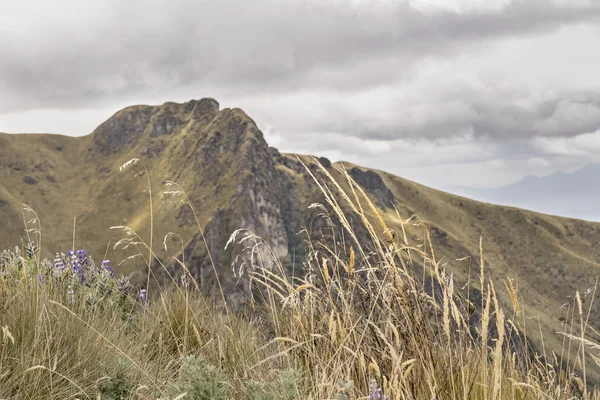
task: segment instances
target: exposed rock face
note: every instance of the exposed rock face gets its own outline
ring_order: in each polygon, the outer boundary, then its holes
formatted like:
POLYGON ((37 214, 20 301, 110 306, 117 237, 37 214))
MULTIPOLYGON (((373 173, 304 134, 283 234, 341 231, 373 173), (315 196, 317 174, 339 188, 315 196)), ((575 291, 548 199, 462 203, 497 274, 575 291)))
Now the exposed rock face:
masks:
POLYGON ((432 239, 436 242, 440 242, 445 241, 447 237, 447 233, 440 229, 436 227, 431 227, 430 230, 430 234, 432 239))
MULTIPOLYGON (((191 121, 202 124, 206 124, 214 118, 219 111, 219 104, 216 100, 209 98, 203 98, 199 100, 192 100, 182 105, 174 103, 166 103, 162 106, 135 106, 126 108, 118 112, 97 128, 93 135, 94 143, 103 155, 110 155, 137 144, 142 137, 149 131, 148 138, 153 138, 168 135, 172 135, 178 132, 191 121)), ((159 154, 161 152, 154 149, 148 152, 153 155, 159 154)), ((151 147, 146 145, 147 149, 151 147)))
POLYGON ((319 157, 318 160, 321 165, 325 168, 328 169, 332 167, 330 160, 324 157, 319 157))
POLYGON ((168 135, 172 134, 174 130, 181 122, 172 115, 161 115, 154 119, 152 126, 151 136, 155 136, 168 135))
MULTIPOLYGON (((296 200, 295 184, 288 174, 277 168, 283 158, 277 150, 269 147, 254 121, 239 109, 221 109, 214 99, 201 99, 182 104, 168 103, 160 107, 155 107, 147 120, 147 125, 136 141, 129 141, 125 131, 138 125, 130 122, 140 113, 133 111, 134 117, 129 118, 130 113, 117 113, 113 118, 120 121, 108 121, 95 132, 95 142, 105 148, 106 141, 113 137, 119 138, 122 151, 128 150, 141 157, 148 167, 167 158, 175 165, 175 176, 168 176, 166 171, 149 171, 169 179, 187 182, 186 189, 192 202, 201 208, 204 240, 197 231, 186 241, 183 255, 189 268, 205 289, 211 289, 215 285, 213 263, 218 271, 227 275, 236 256, 240 256, 239 261, 251 262, 242 250, 243 246, 236 246, 227 252, 222 251, 230 235, 237 229, 246 229, 263 238, 276 256, 284 263, 288 263, 292 252, 296 254, 301 239, 295 236, 300 229, 301 211, 307 207, 296 200)), ((188 229, 196 224, 194 216, 188 205, 179 205, 175 213, 180 229, 188 229)), ((261 256, 267 264, 272 255, 263 248, 261 256)), ((164 206, 167 210, 171 203, 164 200, 164 206)))
POLYGON ((100 126, 94 133, 94 141, 101 153, 107 155, 115 153, 132 144, 143 135, 147 127, 153 112, 157 108, 146 106, 137 106, 124 109, 116 114, 100 126))
POLYGON ((394 202, 394 197, 392 193, 383 181, 380 175, 371 170, 363 170, 357 167, 353 167, 349 172, 350 176, 365 190, 375 196, 379 205, 381 206, 390 207, 394 202))
POLYGON ((198 120, 204 120, 212 118, 219 110, 219 104, 216 100, 209 98, 204 98, 196 102, 189 102, 194 104, 193 113, 193 117, 198 120))

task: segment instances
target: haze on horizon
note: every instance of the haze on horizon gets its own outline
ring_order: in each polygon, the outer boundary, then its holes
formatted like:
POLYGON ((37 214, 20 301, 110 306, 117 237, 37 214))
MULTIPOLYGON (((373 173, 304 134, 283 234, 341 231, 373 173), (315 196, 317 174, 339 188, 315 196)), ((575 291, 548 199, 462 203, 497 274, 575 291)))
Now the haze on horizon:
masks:
POLYGON ((213 96, 224 107, 241 107, 257 122, 269 143, 283 151, 307 153, 355 162, 441 188, 457 186, 491 187, 505 185, 529 175, 548 175, 556 171, 570 172, 600 159, 600 51, 600 3, 592 0, 383 0, 197 1, 137 0, 127 1, 26 0, 3 4, 0 27, 0 131, 13 133, 46 132, 85 136, 119 109, 132 104, 157 104, 213 96))

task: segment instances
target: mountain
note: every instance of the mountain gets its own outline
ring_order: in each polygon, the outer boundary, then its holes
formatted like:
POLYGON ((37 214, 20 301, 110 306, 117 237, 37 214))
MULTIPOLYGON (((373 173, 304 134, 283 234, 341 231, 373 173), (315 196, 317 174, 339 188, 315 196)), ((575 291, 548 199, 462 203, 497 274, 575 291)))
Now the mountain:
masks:
POLYGON ((544 213, 594 221, 600 221, 600 187, 597 183, 600 173, 600 164, 590 164, 572 173, 556 172, 552 175, 541 177, 530 175, 515 183, 498 188, 488 189, 461 187, 451 189, 452 192, 463 195, 482 201, 528 209, 544 213))
MULTIPOLYGON (((171 255, 185 255, 185 262, 204 288, 214 285, 214 273, 205 247, 210 249, 217 270, 226 282, 231 280, 232 249, 223 250, 231 233, 238 228, 248 228, 264 238, 286 265, 299 270, 305 253, 305 237, 299 233, 305 226, 311 236, 323 227, 319 209, 308 207, 314 202, 323 202, 323 195, 302 162, 320 179, 318 161, 308 156, 281 153, 267 144, 255 122, 240 109, 221 109, 215 100, 205 98, 181 104, 168 103, 158 106, 132 106, 119 111, 88 136, 77 137, 43 134, 0 134, 0 221, 0 245, 5 248, 21 244, 27 238, 23 223, 32 217, 30 212, 23 213, 23 203, 34 209, 41 222, 42 249, 48 255, 74 247, 84 248, 97 260, 109 258, 116 263, 125 260, 117 269, 141 283, 146 279, 145 262, 141 257, 129 259, 137 251, 134 244, 127 251, 112 248, 125 234, 109 227, 126 225, 135 230, 144 241, 149 242, 150 230, 149 197, 145 190, 149 178, 153 211, 153 247, 162 261, 172 266, 171 255), (185 190, 202 228, 204 241, 191 208, 182 202, 183 197, 165 193, 174 190, 164 184, 172 180, 185 190), (139 158, 149 173, 141 176, 142 163, 132 164, 120 172, 120 166, 132 158, 139 158), (163 250, 163 239, 170 231, 178 234, 167 241, 168 251, 163 250)), ((515 208, 487 204, 432 189, 390 174, 346 163, 334 163, 318 160, 336 180, 345 182, 343 168, 364 188, 392 230, 400 232, 402 221, 411 216, 425 224, 405 224, 410 243, 420 244, 427 232, 431 238, 437 258, 459 282, 478 282, 479 260, 479 241, 482 236, 486 268, 501 294, 502 281, 516 277, 528 316, 538 316, 546 348, 560 352, 562 338, 555 333, 561 330, 560 320, 566 311, 560 308, 578 289, 581 293, 593 284, 600 271, 600 224, 540 214, 515 208)), ((529 338, 541 348, 540 332, 536 319, 528 333, 529 338)), ((600 316, 596 307, 589 318, 593 326, 600 316)), ((502 300, 510 310, 510 301, 505 295, 502 300)), ((28 227, 37 226, 34 219, 28 227)))

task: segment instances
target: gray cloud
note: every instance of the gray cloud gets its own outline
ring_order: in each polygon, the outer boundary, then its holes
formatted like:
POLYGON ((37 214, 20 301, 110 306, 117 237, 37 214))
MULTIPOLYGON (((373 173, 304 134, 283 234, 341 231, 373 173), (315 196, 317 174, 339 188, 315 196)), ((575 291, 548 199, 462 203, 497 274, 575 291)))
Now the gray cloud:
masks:
POLYGON ((406 2, 381 2, 364 0, 350 7, 346 1, 331 2, 262 0, 247 2, 231 0, 170 2, 166 0, 105 1, 95 5, 68 0, 57 0, 51 8, 31 0, 9 5, 5 19, 23 20, 24 29, 15 29, 13 25, 0 25, 0 54, 0 89, 5 95, 0 102, 0 111, 40 107, 73 107, 191 85, 221 92, 251 94, 327 87, 331 90, 352 91, 402 78, 418 60, 424 57, 447 57, 473 47, 485 46, 487 40, 553 30, 562 24, 595 20, 600 17, 600 5, 596 3, 574 5, 570 3, 516 0, 498 11, 482 10, 460 14, 449 11, 419 11, 406 2), (37 13, 31 10, 42 7, 37 13))
POLYGON ((391 84, 386 87, 352 93, 339 93, 328 91, 306 91, 293 95, 258 96, 243 99, 256 121, 269 121, 274 128, 287 134, 290 141, 308 134, 334 133, 348 137, 354 137, 366 140, 391 141, 399 139, 432 139, 470 135, 476 138, 492 138, 500 141, 541 136, 573 136, 594 131, 600 128, 600 90, 594 91, 560 89, 549 93, 536 93, 531 90, 499 87, 488 81, 485 86, 469 84, 453 77, 452 72, 442 69, 437 75, 404 83, 391 84))

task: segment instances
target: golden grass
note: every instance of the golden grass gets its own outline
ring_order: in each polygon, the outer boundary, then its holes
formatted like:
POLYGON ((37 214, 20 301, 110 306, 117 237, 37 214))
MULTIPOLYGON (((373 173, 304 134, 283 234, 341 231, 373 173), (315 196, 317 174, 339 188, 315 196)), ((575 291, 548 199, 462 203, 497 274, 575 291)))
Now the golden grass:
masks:
MULTIPOLYGON (((149 307, 136 306, 135 321, 123 319, 120 311, 110 307, 90 310, 82 297, 74 305, 66 303, 64 293, 52 291, 26 275, 27 268, 39 268, 39 259, 26 261, 27 267, 10 266, 12 273, 0 279, 0 325, 2 329, 0 356, 0 398, 31 399, 112 398, 101 387, 124 378, 127 399, 205 398, 174 391, 189 356, 197 356, 216 369, 230 399, 280 398, 317 399, 373 399, 378 389, 390 399, 600 399, 587 380, 586 355, 598 362, 597 333, 588 324, 595 288, 586 314, 579 291, 567 309, 560 358, 551 352, 542 357, 532 353, 524 331, 525 315, 517 284, 511 280, 504 283, 514 311, 505 315, 493 282, 486 275, 483 246, 480 240, 480 305, 470 302, 470 279, 463 288, 448 266, 435 257, 428 233, 420 244, 411 244, 403 226, 414 222, 402 219, 402 235, 393 231, 366 193, 345 173, 343 185, 327 170, 320 169, 326 183, 307 168, 322 192, 327 203, 318 205, 332 230, 320 242, 310 242, 302 274, 292 278, 263 240, 247 231, 234 231, 229 244, 243 243, 246 250, 240 257, 246 264, 239 277, 250 285, 251 302, 243 311, 230 309, 221 289, 223 302, 211 302, 199 294, 184 259, 176 260, 193 285, 183 284, 167 270, 151 245, 129 228, 124 228, 129 237, 118 244, 131 246, 148 255, 148 266, 155 262, 171 277, 171 285, 155 290, 149 307), (275 374, 291 369, 299 375, 285 395, 273 385, 259 397, 252 397, 251 385, 273 381, 275 374), (352 228, 351 218, 360 220, 362 235, 352 228), (571 362, 572 343, 576 346, 577 362, 571 362)), ((180 187, 175 190, 191 203, 180 187)), ((159 272, 148 268, 149 277, 159 272)), ((203 229, 194 211, 199 230, 203 229)))

